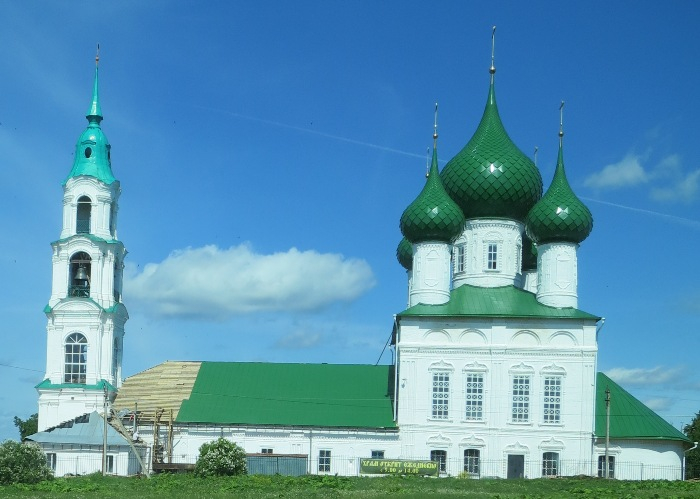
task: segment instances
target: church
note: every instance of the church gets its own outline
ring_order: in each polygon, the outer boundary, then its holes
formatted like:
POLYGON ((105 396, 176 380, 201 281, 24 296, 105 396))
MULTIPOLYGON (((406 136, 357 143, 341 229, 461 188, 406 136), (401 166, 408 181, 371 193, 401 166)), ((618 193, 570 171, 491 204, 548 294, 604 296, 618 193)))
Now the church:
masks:
POLYGON ((407 273, 407 308, 392 316, 387 310, 387 324, 392 330, 392 365, 289 364, 284 363, 169 361, 123 379, 122 367, 127 310, 122 300, 122 279, 126 250, 117 233, 120 184, 113 174, 109 143, 102 129, 97 64, 87 127, 78 138, 73 165, 63 183, 62 230, 52 247, 52 291, 44 311, 48 319, 46 373, 39 385, 39 432, 28 438, 42 446, 56 475, 91 473, 103 469, 118 475, 193 468, 201 445, 223 436, 247 451, 249 473, 361 475, 379 472, 365 463, 391 461, 431 463, 439 476, 530 478, 584 475, 631 479, 683 479, 684 453, 694 443, 597 369, 598 334, 604 322, 601 316, 578 309, 578 251, 594 227, 591 212, 573 192, 565 172, 563 110, 558 132, 559 151, 554 176, 545 191, 538 166, 511 141, 497 111, 493 57, 484 112, 474 134, 441 171, 438 167, 437 119, 434 127, 432 159, 423 189, 402 213, 397 258, 407 273), (96 436, 104 426, 104 441, 96 436))

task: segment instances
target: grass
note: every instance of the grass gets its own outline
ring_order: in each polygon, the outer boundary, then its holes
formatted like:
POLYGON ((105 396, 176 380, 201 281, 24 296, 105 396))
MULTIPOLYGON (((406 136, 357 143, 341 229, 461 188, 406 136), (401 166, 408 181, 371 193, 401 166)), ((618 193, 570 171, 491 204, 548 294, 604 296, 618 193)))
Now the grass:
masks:
POLYGON ((222 497, 259 498, 382 498, 386 497, 415 498, 451 498, 488 499, 580 498, 585 499, 612 498, 616 499, 659 498, 700 498, 700 482, 636 481, 622 481, 582 478, 519 480, 474 480, 453 478, 389 477, 372 478, 323 476, 307 476, 297 477, 253 475, 236 477, 198 478, 190 474, 160 474, 149 479, 141 478, 103 477, 99 475, 56 479, 33 485, 0 486, 0 497, 23 498, 67 497, 74 498, 121 498, 160 497, 193 499, 222 497))

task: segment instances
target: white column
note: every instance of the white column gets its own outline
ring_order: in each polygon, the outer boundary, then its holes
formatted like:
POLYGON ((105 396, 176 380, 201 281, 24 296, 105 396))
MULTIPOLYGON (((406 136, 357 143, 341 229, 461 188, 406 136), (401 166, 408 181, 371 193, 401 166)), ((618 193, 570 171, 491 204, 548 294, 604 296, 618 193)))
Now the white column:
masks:
POLYGON ((446 303, 450 297, 450 268, 451 262, 450 245, 443 242, 433 241, 413 244, 413 271, 411 287, 409 294, 409 307, 419 303, 432 305, 446 303))
POLYGON ((537 300, 546 305, 561 308, 578 306, 577 287, 577 255, 578 243, 556 242, 538 245, 538 269, 537 300))

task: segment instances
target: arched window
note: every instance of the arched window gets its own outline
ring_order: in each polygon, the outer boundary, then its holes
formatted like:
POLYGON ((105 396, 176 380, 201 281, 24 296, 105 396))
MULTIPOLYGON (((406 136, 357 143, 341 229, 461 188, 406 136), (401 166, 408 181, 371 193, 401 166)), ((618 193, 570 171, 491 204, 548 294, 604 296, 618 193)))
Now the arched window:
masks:
POLYGON ((464 472, 472 476, 478 477, 480 473, 480 450, 476 449, 464 449, 464 472))
POLYGON ((85 234, 90 233, 92 201, 86 196, 82 196, 78 199, 77 210, 76 229, 76 233, 81 234, 85 234))
POLYGON ((64 348, 65 355, 64 378, 64 383, 82 384, 86 384, 87 352, 88 345, 86 337, 79 333, 73 333, 67 337, 64 348))
POLYGON ((91 257, 85 252, 78 252, 71 257, 70 264, 69 287, 68 297, 90 297, 91 267, 91 257))

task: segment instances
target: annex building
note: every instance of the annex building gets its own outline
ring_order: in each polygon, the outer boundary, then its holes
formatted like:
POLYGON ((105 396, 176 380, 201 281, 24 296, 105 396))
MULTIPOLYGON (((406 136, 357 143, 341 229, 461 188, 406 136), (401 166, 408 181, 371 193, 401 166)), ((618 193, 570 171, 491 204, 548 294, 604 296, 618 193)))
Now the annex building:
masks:
POLYGON ((554 177, 545 191, 538 167, 511 141, 500 118, 496 102, 495 69, 492 64, 485 109, 475 131, 462 150, 439 171, 436 126, 431 166, 423 189, 403 213, 397 258, 407 273, 407 308, 393 316, 387 310, 387 325, 392 328, 393 365, 350 365, 219 362, 165 362, 122 380, 123 341, 128 314, 121 295, 125 249, 117 234, 118 204, 121 188, 112 171, 109 143, 102 129, 97 66, 87 128, 78 139, 73 166, 63 184, 63 223, 59 239, 52 243, 52 290, 48 305, 46 378, 39 384, 39 433, 28 438, 42 445, 57 475, 100 470, 102 445, 97 436, 106 407, 110 423, 107 450, 110 473, 127 474, 149 470, 187 468, 195 463, 200 445, 223 436, 247 450, 250 472, 360 475, 360 458, 435 461, 441 475, 508 478, 607 474, 618 479, 682 479, 685 452, 693 443, 597 369, 597 337, 601 316, 578 309, 578 250, 593 229, 593 216, 568 185, 564 164, 563 125, 559 130, 559 152, 554 177), (606 393, 611 401, 607 430, 606 393))

